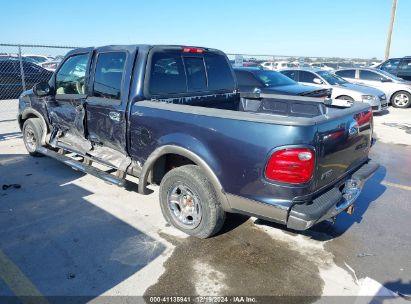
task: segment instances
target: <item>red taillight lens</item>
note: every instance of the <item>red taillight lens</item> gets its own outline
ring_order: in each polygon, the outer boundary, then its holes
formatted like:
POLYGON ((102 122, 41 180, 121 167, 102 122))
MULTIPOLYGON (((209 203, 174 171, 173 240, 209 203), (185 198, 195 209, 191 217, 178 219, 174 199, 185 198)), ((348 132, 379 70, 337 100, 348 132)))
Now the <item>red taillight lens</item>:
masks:
POLYGON ((265 174, 266 178, 270 179, 270 180, 288 183, 305 183, 311 180, 313 174, 315 161, 315 154, 313 150, 306 148, 292 148, 288 149, 280 150, 272 154, 266 167, 265 174))
POLYGON ((183 52, 188 53, 203 53, 204 51, 204 49, 200 48, 185 47, 184 49, 183 47, 183 52))

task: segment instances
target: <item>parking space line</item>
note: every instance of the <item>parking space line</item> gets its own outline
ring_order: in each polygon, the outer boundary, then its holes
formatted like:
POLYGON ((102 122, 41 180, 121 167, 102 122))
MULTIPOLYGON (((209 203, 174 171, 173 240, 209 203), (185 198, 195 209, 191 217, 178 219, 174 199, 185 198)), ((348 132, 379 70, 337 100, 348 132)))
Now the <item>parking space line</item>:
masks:
POLYGON ((411 186, 408 186, 394 183, 388 182, 383 181, 382 183, 383 185, 397 188, 404 190, 406 190, 411 191, 411 186))
POLYGON ((44 304, 48 304, 47 300, 37 289, 33 284, 15 264, 0 250, 0 277, 8 286, 15 295, 20 298, 21 302, 25 304, 39 303, 44 304))

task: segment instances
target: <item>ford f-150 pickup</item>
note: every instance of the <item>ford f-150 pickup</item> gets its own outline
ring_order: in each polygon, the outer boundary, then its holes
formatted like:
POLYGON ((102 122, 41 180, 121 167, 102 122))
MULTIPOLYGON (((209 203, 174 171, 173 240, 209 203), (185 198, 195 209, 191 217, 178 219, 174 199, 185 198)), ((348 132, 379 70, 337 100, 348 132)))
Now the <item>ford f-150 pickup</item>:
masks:
POLYGON ((169 223, 190 235, 205 238, 217 233, 222 226, 227 212, 242 213, 281 223, 294 230, 304 230, 321 221, 334 217, 343 210, 352 210, 353 203, 359 195, 365 181, 379 166, 368 159, 373 130, 372 112, 368 104, 355 102, 346 107, 315 98, 280 95, 254 94, 238 94, 234 73, 225 54, 215 49, 180 46, 131 45, 76 49, 68 53, 48 82, 39 83, 20 96, 18 120, 28 152, 34 156, 46 155, 61 161, 75 169, 95 176, 115 185, 124 186, 128 175, 138 177, 138 193, 148 194, 147 184, 160 184, 159 195, 162 213, 169 223))

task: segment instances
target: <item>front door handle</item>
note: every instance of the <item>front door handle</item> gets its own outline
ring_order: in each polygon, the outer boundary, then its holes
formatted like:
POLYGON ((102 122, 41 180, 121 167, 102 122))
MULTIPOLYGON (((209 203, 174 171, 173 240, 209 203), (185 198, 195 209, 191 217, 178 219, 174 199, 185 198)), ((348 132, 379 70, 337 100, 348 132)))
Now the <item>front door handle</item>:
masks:
POLYGON ((109 112, 109 118, 114 121, 118 121, 116 122, 120 121, 120 113, 116 112, 115 112, 111 111, 113 112, 109 112))

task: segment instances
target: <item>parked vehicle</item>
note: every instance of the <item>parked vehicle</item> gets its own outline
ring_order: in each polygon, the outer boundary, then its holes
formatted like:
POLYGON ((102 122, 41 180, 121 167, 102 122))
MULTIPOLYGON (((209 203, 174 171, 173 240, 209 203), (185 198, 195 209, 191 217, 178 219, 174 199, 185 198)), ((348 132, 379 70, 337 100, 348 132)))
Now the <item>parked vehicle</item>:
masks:
POLYGON ((331 89, 319 89, 316 87, 302 85, 282 74, 276 71, 263 70, 256 68, 235 68, 234 70, 236 75, 238 88, 241 93, 253 93, 258 92, 272 94, 297 95, 301 96, 316 97, 322 98, 331 97, 331 89))
POLYGON ((351 207, 367 178, 377 169, 378 165, 369 161, 368 154, 372 140, 372 113, 366 104, 355 103, 345 108, 337 107, 314 98, 300 97, 279 98, 280 95, 238 94, 233 71, 225 54, 217 50, 197 47, 135 45, 77 49, 69 52, 48 83, 39 83, 20 97, 18 120, 28 152, 35 157, 41 154, 52 157, 80 171, 86 172, 113 184, 124 186, 127 173, 139 177, 138 192, 145 195, 148 183, 161 185, 159 191, 161 210, 169 223, 188 234, 203 238, 216 234, 223 225, 226 212, 245 213, 287 225, 291 229, 304 230, 351 207), (94 162, 117 170, 115 175, 94 167, 94 162))
POLYGON ((356 69, 343 69, 337 71, 334 73, 350 82, 369 86, 380 90, 384 92, 388 100, 394 107, 405 108, 409 107, 411 104, 411 81, 404 80, 382 70, 370 68, 360 68, 356 69))
POLYGON ((411 80, 411 56, 405 56, 407 57, 399 58, 391 58, 376 66, 375 67, 379 69, 387 72, 393 75, 403 79, 406 80, 411 80))
POLYGON ((315 68, 319 68, 326 71, 334 71, 335 69, 335 67, 333 67, 326 63, 310 63, 311 67, 315 68))
POLYGON ((294 80, 302 84, 316 86, 322 88, 332 88, 332 94, 331 98, 348 100, 349 101, 361 101, 371 105, 373 112, 380 112, 388 107, 388 103, 385 94, 380 90, 365 86, 351 83, 336 75, 324 70, 317 68, 298 68, 294 69, 291 69, 280 71, 285 75, 294 80))
POLYGON ((269 61, 268 62, 264 62, 260 65, 264 68, 262 69, 271 70, 279 70, 284 69, 290 67, 290 64, 286 61, 279 61, 275 62, 269 61))
POLYGON ((0 61, 0 99, 12 99, 17 98, 23 91, 23 85, 22 81, 21 69, 23 69, 24 75, 24 80, 27 88, 31 88, 35 84, 42 81, 48 81, 53 73, 44 69, 35 64, 26 61, 22 61, 22 66, 20 66, 20 61, 15 59, 5 59, 0 61))
POLYGON ((52 57, 48 56, 41 55, 29 54, 25 54, 21 56, 24 58, 26 58, 30 60, 34 63, 39 64, 39 65, 48 61, 55 60, 52 57))
POLYGON ((53 61, 48 61, 40 64, 41 67, 49 71, 50 71, 54 72, 57 68, 58 64, 62 61, 60 60, 51 60, 53 61))

